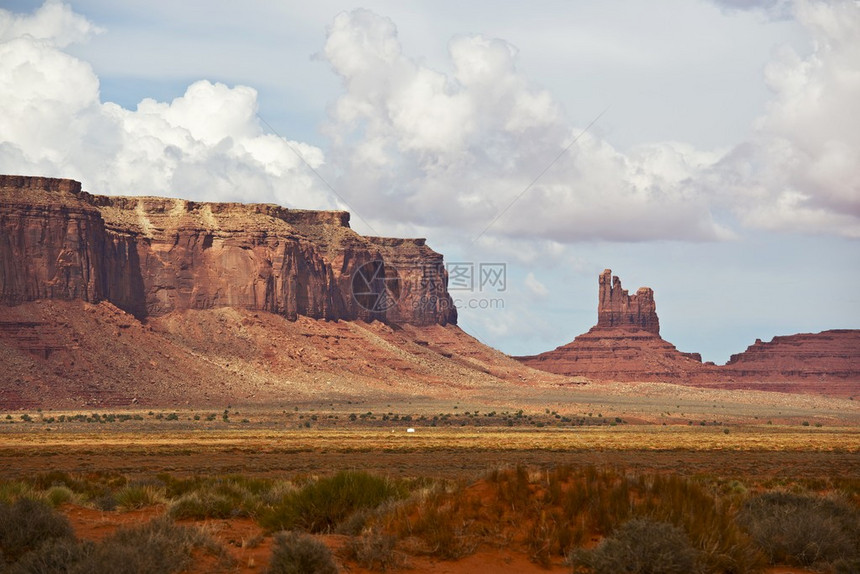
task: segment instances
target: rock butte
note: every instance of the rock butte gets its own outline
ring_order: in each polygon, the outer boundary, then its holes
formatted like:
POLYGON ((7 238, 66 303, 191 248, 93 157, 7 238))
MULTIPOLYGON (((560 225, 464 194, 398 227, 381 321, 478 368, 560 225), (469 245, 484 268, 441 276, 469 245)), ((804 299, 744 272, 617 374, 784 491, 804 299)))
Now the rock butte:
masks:
POLYGON ((860 330, 830 330, 815 334, 802 334, 777 337, 767 344, 758 340, 743 353, 733 355, 726 365, 702 364, 700 354, 680 352, 675 346, 661 338, 653 291, 649 288, 641 288, 632 296, 622 289, 620 280, 607 269, 599 276, 598 321, 587 333, 577 336, 572 342, 538 355, 516 358, 526 365, 549 372, 565 375, 579 375, 598 380, 639 381, 670 381, 687 385, 739 389, 755 389, 794 392, 820 392, 828 394, 851 396, 860 392, 860 330))
POLYGON ((210 203, 158 197, 112 197, 87 194, 75 180, 0 175, 0 408, 156 405, 266 403, 288 400, 344 399, 485 398, 514 401, 585 380, 665 381, 691 385, 844 395, 860 395, 860 330, 839 330, 758 341, 724 366, 702 364, 698 354, 681 352, 661 338, 653 290, 644 287, 631 296, 608 269, 599 276, 598 325, 559 349, 517 361, 484 345, 459 329, 442 257, 419 239, 364 237, 350 229, 347 212, 294 210, 268 204, 210 203), (353 281, 361 269, 367 271, 362 297, 353 297, 353 281), (394 305, 368 306, 377 297, 398 302, 394 305))

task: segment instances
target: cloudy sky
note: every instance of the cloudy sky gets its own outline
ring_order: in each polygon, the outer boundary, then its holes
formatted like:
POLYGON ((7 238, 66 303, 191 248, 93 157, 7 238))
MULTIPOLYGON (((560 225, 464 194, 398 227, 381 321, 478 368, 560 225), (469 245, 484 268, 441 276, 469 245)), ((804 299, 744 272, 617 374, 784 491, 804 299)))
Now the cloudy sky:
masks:
POLYGON ((0 20, 0 172, 75 177, 92 193, 173 196, 212 201, 273 202, 292 207, 350 209, 355 230, 372 235, 422 236, 450 262, 474 266, 474 290, 457 291, 462 326, 479 339, 515 355, 549 350, 588 329, 596 320, 597 275, 610 266, 631 292, 643 285, 654 287, 664 339, 719 363, 759 338, 860 325, 860 2, 847 1, 714 0, 473 2, 447 1, 204 2, 79 0, 68 3, 6 0, 0 20), (507 283, 480 285, 480 264, 506 263, 507 283))

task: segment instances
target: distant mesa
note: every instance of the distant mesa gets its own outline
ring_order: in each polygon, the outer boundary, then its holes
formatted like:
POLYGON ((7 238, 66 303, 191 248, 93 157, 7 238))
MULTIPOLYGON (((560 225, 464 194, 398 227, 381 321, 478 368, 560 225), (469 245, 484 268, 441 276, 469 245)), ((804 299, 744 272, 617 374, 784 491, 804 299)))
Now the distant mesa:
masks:
POLYGON ((571 376, 583 376, 596 380, 639 381, 663 381, 695 386, 816 393, 846 396, 860 395, 860 330, 831 330, 818 333, 775 337, 769 344, 758 340, 743 353, 733 355, 726 365, 702 364, 700 353, 683 353, 659 336, 660 327, 653 290, 644 286, 631 296, 623 289, 619 278, 606 269, 599 275, 598 320, 595 326, 569 343, 544 353, 516 358, 528 366, 549 372, 571 376))

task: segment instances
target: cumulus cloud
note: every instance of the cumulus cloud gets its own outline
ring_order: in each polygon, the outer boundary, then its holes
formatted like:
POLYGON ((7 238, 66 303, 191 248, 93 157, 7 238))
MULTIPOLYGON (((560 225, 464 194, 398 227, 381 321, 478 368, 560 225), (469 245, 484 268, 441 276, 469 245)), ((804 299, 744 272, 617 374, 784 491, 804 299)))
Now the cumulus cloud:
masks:
MULTIPOLYGON (((356 208, 379 219, 410 223, 421 228, 443 227, 468 239, 484 234, 567 243, 585 240, 635 241, 667 239, 716 240, 731 238, 743 227, 857 236, 860 199, 860 115, 850 113, 860 99, 860 5, 852 1, 820 3, 800 1, 795 5, 796 19, 810 31, 814 51, 804 58, 785 47, 767 68, 765 78, 775 97, 753 130, 755 136, 730 150, 700 150, 680 142, 647 143, 622 152, 570 120, 551 94, 530 82, 517 68, 517 49, 505 41, 477 35, 453 37, 448 46, 453 73, 441 74, 403 53, 393 21, 362 9, 338 15, 329 29, 324 55, 343 82, 344 92, 331 109, 328 131, 332 138, 332 157, 342 170, 342 184, 356 208)), ((776 9, 777 2, 729 3, 736 7, 776 9)))
POLYGON ((717 163, 709 175, 712 187, 725 191, 738 218, 745 225, 764 229, 836 234, 860 238, 860 114, 856 113, 860 95, 860 3, 848 1, 826 3, 799 1, 795 7, 796 19, 811 33, 812 52, 804 57, 784 46, 765 70, 765 78, 774 95, 764 115, 757 121, 752 139, 738 146, 717 163))
POLYGON ((634 240, 670 238, 704 240, 726 237, 731 234, 714 221, 705 198, 688 182, 702 164, 712 163, 716 157, 681 144, 665 143, 640 147, 627 156, 572 123, 550 93, 532 84, 516 67, 517 49, 505 41, 479 36, 457 36, 448 43, 453 72, 450 76, 431 69, 403 54, 393 21, 361 9, 338 15, 329 29, 324 55, 343 82, 344 92, 331 109, 332 158, 343 170, 342 187, 350 190, 350 199, 360 211, 389 220, 408 221, 418 226, 456 228, 465 236, 476 237, 497 218, 487 233, 567 242, 586 239, 634 240), (536 183, 529 185, 569 145, 570 149, 536 183))
POLYGON ((85 18, 73 12, 70 6, 58 2, 48 1, 31 15, 17 15, 5 10, 0 10, 0 43, 18 38, 24 38, 45 43, 49 45, 62 48, 74 43, 84 42, 90 39, 92 35, 105 31, 85 18))
MULTIPOLYGON (((681 142, 648 142, 623 151, 582 127, 590 118, 573 121, 551 93, 531 81, 517 66, 518 49, 505 40, 478 35, 458 35, 448 42, 449 72, 442 73, 403 51, 394 22, 365 9, 339 14, 330 25, 321 55, 342 80, 342 94, 329 106, 328 151, 266 133, 258 121, 255 89, 201 80, 190 85, 184 95, 166 103, 144 98, 134 110, 101 100, 98 78, 89 64, 63 51, 68 45, 86 41, 102 30, 63 4, 50 1, 29 16, 0 12, 0 171, 75 177, 94 193, 161 194, 212 200, 269 201, 306 208, 348 207, 336 200, 294 153, 294 149, 329 178, 357 213, 388 233, 443 235, 447 243, 478 250, 504 245, 509 252, 524 253, 581 241, 715 240, 731 238, 749 228, 860 236, 860 115, 852 113, 860 96, 860 5, 850 0, 823 2, 796 0, 792 16, 806 28, 812 41, 808 55, 782 47, 764 73, 774 96, 746 141, 728 150, 702 150, 681 142)), ((775 9, 784 2, 721 0, 722 7, 775 9)))
POLYGON ((231 87, 203 80, 191 84, 183 95, 168 103, 145 99, 133 111, 100 99, 99 81, 90 65, 61 50, 72 42, 84 41, 99 30, 65 5, 49 2, 31 15, 19 16, 0 9, 0 108, 0 171, 7 173, 29 173, 80 179, 86 188, 95 193, 176 195, 193 199, 271 201, 292 206, 322 208, 336 206, 335 200, 321 191, 318 183, 293 150, 299 152, 311 166, 318 167, 325 161, 320 149, 263 132, 257 117, 257 92, 246 86, 231 87))

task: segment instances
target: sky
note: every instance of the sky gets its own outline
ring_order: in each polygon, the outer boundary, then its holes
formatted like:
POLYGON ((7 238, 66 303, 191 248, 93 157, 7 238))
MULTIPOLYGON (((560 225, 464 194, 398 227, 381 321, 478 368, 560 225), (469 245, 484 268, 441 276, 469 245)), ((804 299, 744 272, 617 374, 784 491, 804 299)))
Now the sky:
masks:
POLYGON ((610 267, 632 294, 641 285, 654 288, 663 337, 680 348, 721 364, 759 338, 860 326, 860 3, 854 0, 714 0, 474 2, 430 1, 203 2, 82 0, 63 3, 5 0, 0 18, 0 172, 75 178, 92 194, 173 196, 203 201, 265 202, 306 209, 348 209, 355 230, 366 235, 425 237, 458 274, 452 289, 464 330, 512 355, 540 353, 567 342, 596 323, 597 275, 610 267))

